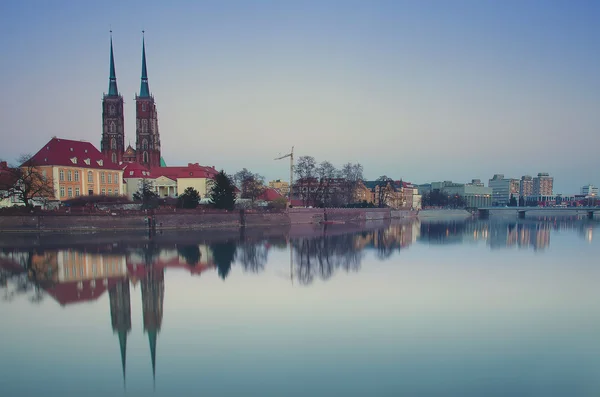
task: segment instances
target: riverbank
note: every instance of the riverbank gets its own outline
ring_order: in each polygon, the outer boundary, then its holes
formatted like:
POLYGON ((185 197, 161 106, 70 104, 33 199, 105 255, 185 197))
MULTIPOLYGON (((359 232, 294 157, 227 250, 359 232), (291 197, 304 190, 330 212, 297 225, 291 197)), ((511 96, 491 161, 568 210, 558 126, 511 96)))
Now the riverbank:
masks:
POLYGON ((280 212, 226 211, 214 211, 210 212, 189 210, 159 211, 152 213, 144 213, 140 211, 112 211, 90 214, 75 214, 46 212, 27 215, 0 215, 0 233, 21 233, 25 232, 48 233, 73 233, 111 231, 115 232, 146 231, 157 232, 171 230, 237 229, 241 228, 264 227, 272 228, 293 225, 331 223, 340 224, 361 224, 372 221, 382 221, 416 217, 417 212, 375 208, 371 209, 350 208, 346 209, 323 209, 296 208, 280 212))

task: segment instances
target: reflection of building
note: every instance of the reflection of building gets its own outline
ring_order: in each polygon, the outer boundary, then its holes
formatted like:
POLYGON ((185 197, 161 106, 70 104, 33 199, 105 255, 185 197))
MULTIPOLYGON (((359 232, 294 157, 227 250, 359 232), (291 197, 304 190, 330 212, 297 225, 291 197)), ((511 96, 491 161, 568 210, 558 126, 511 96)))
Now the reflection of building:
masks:
POLYGON ((164 270, 151 269, 143 280, 141 280, 142 300, 144 331, 148 333, 151 356, 153 378, 155 378, 156 358, 156 348, 157 336, 161 328, 163 313, 164 287, 164 270))
POLYGON ((113 331, 118 334, 121 355, 121 359, 123 375, 123 379, 125 382, 126 358, 127 335, 131 330, 131 319, 130 296, 130 285, 128 279, 121 279, 109 290, 109 295, 112 327, 113 331))

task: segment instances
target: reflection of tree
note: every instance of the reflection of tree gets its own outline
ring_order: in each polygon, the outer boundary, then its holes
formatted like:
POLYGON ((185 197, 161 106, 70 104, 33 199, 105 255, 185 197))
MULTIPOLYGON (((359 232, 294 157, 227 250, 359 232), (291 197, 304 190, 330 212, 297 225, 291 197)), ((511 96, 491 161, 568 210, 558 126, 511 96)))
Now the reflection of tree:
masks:
POLYGON ((231 269, 231 265, 235 259, 236 253, 236 243, 233 241, 228 241, 226 242, 214 243, 210 245, 213 255, 213 259, 217 268, 218 273, 221 278, 224 279, 227 277, 231 269))
POLYGON ((294 240, 291 243, 296 255, 295 266, 296 278, 303 284, 309 284, 313 282, 316 276, 327 281, 334 273, 336 269, 341 268, 347 271, 359 269, 362 258, 361 250, 356 248, 355 242, 356 234, 348 234, 347 235, 331 236, 326 236, 318 238, 306 238, 294 240))
POLYGON ((29 298, 32 303, 39 303, 44 297, 44 289, 52 286, 56 281, 57 277, 56 256, 56 252, 45 252, 42 250, 33 249, 26 252, 15 253, 19 256, 18 263, 14 263, 15 267, 11 270, 1 269, 0 276, 0 287, 6 288, 5 297, 6 300, 12 300, 17 295, 27 295, 32 294, 29 298), (11 284, 15 289, 9 290, 11 284))
POLYGON ((194 266, 200 262, 201 257, 201 253, 198 245, 186 245, 178 247, 178 251, 179 255, 183 257, 188 265, 194 266))
POLYGON ((255 243, 248 242, 242 244, 238 249, 238 254, 239 260, 245 271, 248 271, 256 273, 263 271, 267 262, 268 254, 268 249, 265 242, 255 243))
POLYGON ((143 259, 143 263, 147 265, 151 265, 157 261, 161 250, 159 246, 155 242, 151 241, 143 247, 137 250, 138 252, 143 259))

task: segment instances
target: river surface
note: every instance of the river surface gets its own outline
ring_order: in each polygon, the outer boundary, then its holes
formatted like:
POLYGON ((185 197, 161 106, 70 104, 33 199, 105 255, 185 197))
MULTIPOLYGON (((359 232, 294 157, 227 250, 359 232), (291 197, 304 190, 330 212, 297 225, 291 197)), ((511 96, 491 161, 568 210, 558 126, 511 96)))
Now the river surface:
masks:
POLYGON ((272 234, 253 231, 214 232, 159 235, 0 236, 0 396, 350 396, 545 396, 600 396, 600 226, 596 221, 490 221, 420 222, 368 225, 362 231, 347 226, 307 227, 272 234))

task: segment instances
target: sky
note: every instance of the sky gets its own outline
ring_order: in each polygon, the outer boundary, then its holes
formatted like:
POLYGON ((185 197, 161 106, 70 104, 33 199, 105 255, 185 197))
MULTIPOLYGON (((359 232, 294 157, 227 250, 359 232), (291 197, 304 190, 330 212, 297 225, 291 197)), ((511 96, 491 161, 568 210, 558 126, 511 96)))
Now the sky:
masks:
POLYGON ((577 193, 583 184, 600 185, 598 148, 600 143, 600 1, 399 1, 137 1, 0 1, 0 46, 3 52, 0 64, 0 139, 0 159, 14 161, 20 154, 37 152, 52 136, 89 141, 100 147, 102 94, 108 90, 110 32, 112 28, 118 88, 125 100, 125 142, 135 144, 135 96, 140 88, 142 29, 145 33, 150 90, 156 99, 163 156, 169 166, 196 162, 233 173, 245 167, 270 179, 289 179, 289 161, 273 159, 294 147, 295 157, 309 155, 340 167, 347 162, 361 162, 367 180, 384 175, 417 183, 446 180, 465 183, 476 177, 486 181, 499 172, 510 178, 547 172, 555 178, 555 193, 577 193))

